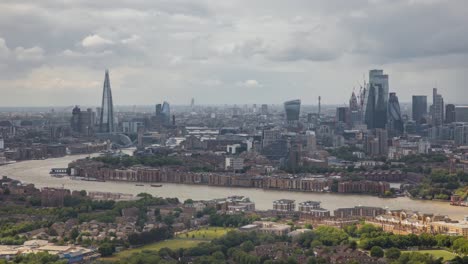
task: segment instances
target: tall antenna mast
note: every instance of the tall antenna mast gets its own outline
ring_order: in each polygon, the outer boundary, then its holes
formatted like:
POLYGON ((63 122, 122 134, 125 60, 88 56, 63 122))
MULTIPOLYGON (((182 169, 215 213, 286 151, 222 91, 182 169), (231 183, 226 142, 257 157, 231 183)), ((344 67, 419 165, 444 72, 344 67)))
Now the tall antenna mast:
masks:
POLYGON ((321 96, 319 96, 318 99, 318 115, 320 118, 321 112, 321 96))

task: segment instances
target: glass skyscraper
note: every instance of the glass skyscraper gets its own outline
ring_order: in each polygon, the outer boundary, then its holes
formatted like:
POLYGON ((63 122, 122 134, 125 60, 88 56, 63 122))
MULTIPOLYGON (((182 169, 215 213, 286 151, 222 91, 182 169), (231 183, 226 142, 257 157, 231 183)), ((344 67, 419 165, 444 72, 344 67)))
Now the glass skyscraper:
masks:
POLYGON ((384 74, 382 70, 370 70, 369 74, 369 78, 368 91, 365 103, 365 122, 367 125, 368 129, 382 128, 382 129, 386 128, 387 119, 389 88, 388 75, 384 74))
POLYGON ((389 135, 393 137, 393 136, 397 136, 401 135, 404 131, 404 126, 401 113, 398 97, 397 98, 396 93, 390 93, 389 97, 388 110, 388 121, 389 135))
POLYGON ((438 94, 437 89, 438 88, 433 88, 433 103, 431 107, 432 123, 434 126, 438 126, 443 124, 444 118, 444 101, 442 95, 438 94))
POLYGON ((168 102, 164 101, 162 105, 161 113, 162 115, 163 123, 166 125, 170 124, 170 116, 171 118, 170 110, 170 106, 168 102))
POLYGON ((102 102, 100 111, 99 124, 99 132, 104 133, 110 133, 115 132, 114 121, 114 117, 113 104, 111 88, 108 69, 105 72, 105 78, 103 88, 102 102))
POLYGON ((300 110, 301 102, 300 100, 292 100, 284 103, 284 105, 286 116, 286 121, 289 123, 291 123, 299 121, 300 110))
POLYGON ((414 95, 412 98, 412 119, 419 125, 422 121, 427 115, 427 96, 418 95, 414 95))

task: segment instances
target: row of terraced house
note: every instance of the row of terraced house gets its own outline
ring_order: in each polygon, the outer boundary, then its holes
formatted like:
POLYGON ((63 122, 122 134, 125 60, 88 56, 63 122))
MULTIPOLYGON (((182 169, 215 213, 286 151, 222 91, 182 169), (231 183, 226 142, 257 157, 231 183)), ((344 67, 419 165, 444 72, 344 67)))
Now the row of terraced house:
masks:
POLYGON ((148 182, 165 183, 200 184, 214 186, 247 187, 296 191, 315 192, 327 192, 332 191, 344 193, 367 193, 382 194, 391 188, 388 182, 362 180, 356 181, 343 181, 342 175, 314 175, 310 174, 292 175, 276 175, 268 176, 260 175, 254 176, 246 174, 239 174, 224 172, 189 172, 184 167, 178 166, 172 166, 156 168, 137 166, 124 169, 117 169, 105 167, 101 167, 92 162, 86 165, 78 163, 73 163, 69 165, 74 176, 88 177, 106 181, 148 182), (336 190, 332 190, 334 184, 336 190))

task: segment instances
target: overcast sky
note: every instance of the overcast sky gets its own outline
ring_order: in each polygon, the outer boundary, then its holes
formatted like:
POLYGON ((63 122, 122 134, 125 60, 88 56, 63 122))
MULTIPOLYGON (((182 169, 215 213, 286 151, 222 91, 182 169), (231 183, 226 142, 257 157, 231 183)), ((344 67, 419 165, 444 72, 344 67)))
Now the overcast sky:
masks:
POLYGON ((389 74, 390 90, 396 92, 402 102, 409 102, 413 94, 431 94, 431 88, 437 85, 447 102, 468 103, 468 2, 464 0, 388 0, 305 0, 301 1, 289 0, 167 0, 163 1, 149 0, 36 0, 32 1, 2 0, 0 4, 0 106, 99 105, 101 99, 104 70, 109 69, 115 105, 152 104, 166 100, 174 104, 189 104, 192 97, 200 104, 280 103, 289 99, 301 98, 304 104, 315 104, 317 96, 322 95, 322 103, 345 104, 354 88, 358 89, 369 69, 381 68, 389 74))

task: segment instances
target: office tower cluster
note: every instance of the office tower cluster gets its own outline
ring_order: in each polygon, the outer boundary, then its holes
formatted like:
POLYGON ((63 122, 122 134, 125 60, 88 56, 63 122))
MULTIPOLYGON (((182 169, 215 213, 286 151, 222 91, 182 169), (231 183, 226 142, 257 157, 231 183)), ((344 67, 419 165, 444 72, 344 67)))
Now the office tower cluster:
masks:
POLYGON ((468 123, 468 106, 451 104, 445 104, 443 96, 437 88, 432 88, 432 103, 428 108, 428 97, 424 95, 414 95, 412 98, 412 120, 407 122, 405 125, 406 132, 409 134, 415 134, 427 138, 431 143, 442 144, 450 144, 452 143, 458 146, 468 145, 468 135, 467 131, 468 123))
MULTIPOLYGON (((286 101, 281 105, 253 104, 251 108, 247 105, 221 108, 211 106, 207 107, 195 106, 195 98, 190 98, 188 108, 189 116, 177 116, 179 122, 208 133, 197 139, 191 137, 186 143, 192 148, 210 147, 215 136, 233 145, 237 145, 227 139, 229 134, 241 134, 256 131, 256 136, 249 140, 249 148, 255 149, 266 158, 282 162, 291 169, 310 164, 321 165, 324 159, 318 152, 317 146, 336 148, 349 145, 356 146, 359 150, 356 156, 383 157, 398 157, 402 145, 420 146, 421 153, 427 153, 428 144, 435 142, 452 141, 459 145, 467 144, 466 127, 468 123, 468 107, 451 104, 444 104, 444 99, 436 87, 432 91, 432 102, 428 101, 428 95, 413 95, 411 108, 400 104, 401 99, 389 86, 389 75, 380 69, 369 70, 367 81, 357 90, 353 90, 346 104, 330 108, 327 104, 322 105, 322 96, 315 96, 319 99, 314 106, 301 105, 300 99, 286 101), (254 122, 256 127, 245 128, 243 123, 239 128, 231 125, 242 119, 245 123, 254 122), (425 139, 420 142, 401 142, 400 139, 412 138, 413 136, 425 139), (207 128, 223 126, 218 135, 207 128), (202 123, 206 128, 200 127, 202 123)), ((132 111, 115 113, 109 73, 106 69, 104 80, 101 105, 94 111, 89 108, 84 112, 77 106, 73 108, 70 123, 71 130, 80 136, 119 134, 129 135, 143 150, 144 144, 178 144, 179 139, 175 136, 169 140, 164 134, 168 131, 177 130, 174 135, 184 134, 184 128, 175 125, 175 118, 170 105, 167 101, 157 104, 148 112, 138 113, 134 106, 132 111)))
MULTIPOLYGON (((144 132, 152 128, 170 126, 175 124, 175 116, 171 116, 170 104, 166 101, 161 104, 157 104, 155 113, 151 116, 143 116, 136 112, 136 108, 134 105, 132 110, 124 113, 119 113, 117 117, 115 112, 109 72, 107 69, 105 73, 100 107, 97 107, 95 112, 90 108, 83 112, 79 106, 75 106, 72 111, 72 116, 70 120, 70 127, 75 136, 81 137, 94 135, 99 138, 104 140, 108 140, 114 143, 126 146, 133 144, 128 135, 135 135, 142 140, 144 132)), ((191 104, 193 110, 195 102, 192 97, 191 104)), ((164 139, 158 139, 153 142, 159 142, 164 139)))
POLYGON ((98 133, 111 133, 115 132, 114 118, 114 109, 109 74, 108 70, 106 70, 104 80, 102 94, 101 107, 97 107, 95 113, 92 108, 88 108, 83 112, 79 106, 75 106, 72 110, 72 116, 70 121, 70 125, 71 129, 75 135, 80 136, 90 136, 97 132, 98 133))

